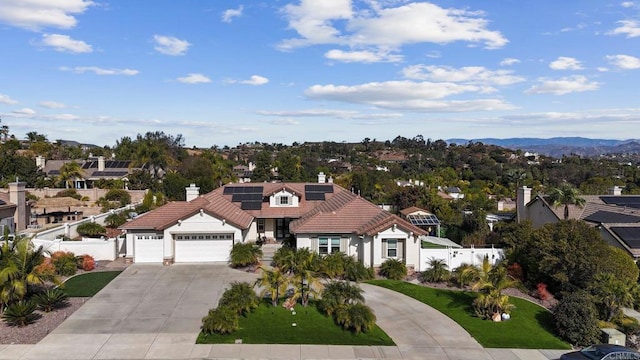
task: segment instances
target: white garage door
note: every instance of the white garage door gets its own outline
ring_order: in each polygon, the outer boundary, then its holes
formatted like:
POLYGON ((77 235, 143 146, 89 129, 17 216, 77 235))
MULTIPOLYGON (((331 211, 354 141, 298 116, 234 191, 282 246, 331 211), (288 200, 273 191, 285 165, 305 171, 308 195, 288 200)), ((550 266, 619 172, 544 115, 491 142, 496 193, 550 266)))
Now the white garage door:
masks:
POLYGON ((164 242, 161 238, 149 239, 149 236, 144 237, 145 236, 137 237, 134 241, 134 262, 137 263, 162 263, 163 261, 164 246, 164 242))
POLYGON ((175 263, 196 262, 224 262, 228 261, 229 256, 233 243, 233 234, 182 234, 178 235, 173 235, 175 242, 175 263))

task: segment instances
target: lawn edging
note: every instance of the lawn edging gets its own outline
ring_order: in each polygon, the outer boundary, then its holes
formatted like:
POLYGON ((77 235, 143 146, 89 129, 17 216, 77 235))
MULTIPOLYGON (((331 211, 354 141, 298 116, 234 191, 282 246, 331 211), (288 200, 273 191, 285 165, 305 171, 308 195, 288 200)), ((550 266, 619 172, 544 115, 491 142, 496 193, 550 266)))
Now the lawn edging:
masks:
POLYGON ((403 294, 413 298, 439 311, 450 318, 461 326, 485 348, 557 349, 571 349, 570 345, 559 338, 553 333, 553 315, 545 308, 527 300, 511 296, 511 302, 516 306, 509 321, 495 322, 481 319, 473 315, 471 304, 477 293, 465 291, 438 289, 427 287, 402 281, 384 280, 372 280, 365 283, 386 288, 403 294))

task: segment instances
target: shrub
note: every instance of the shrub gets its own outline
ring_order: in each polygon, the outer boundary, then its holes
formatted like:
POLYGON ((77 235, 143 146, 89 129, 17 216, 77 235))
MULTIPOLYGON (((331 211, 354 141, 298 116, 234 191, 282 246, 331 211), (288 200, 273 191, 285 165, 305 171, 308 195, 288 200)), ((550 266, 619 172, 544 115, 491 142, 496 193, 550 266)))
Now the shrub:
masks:
POLYGON ((523 270, 520 264, 518 263, 513 263, 508 265, 507 270, 509 276, 518 281, 523 282, 524 280, 524 275, 523 270))
POLYGON ((363 290, 359 287, 350 283, 341 281, 333 281, 325 285, 322 293, 322 297, 318 304, 318 309, 322 312, 330 316, 334 315, 341 307, 351 304, 362 303, 365 301, 363 294, 363 290))
POLYGON ((78 258, 77 259, 77 267, 85 271, 91 271, 95 269, 95 261, 93 257, 87 254, 76 257, 78 258))
POLYGON ((58 251, 52 254, 51 257, 54 266, 56 270, 56 273, 62 276, 71 276, 75 274, 77 270, 76 256, 71 252, 58 251))
POLYGON ((258 306, 260 301, 258 297, 250 284, 245 282, 233 282, 230 288, 223 293, 217 307, 225 307, 234 311, 239 315, 243 315, 254 310, 258 306))
POLYGON ((51 258, 44 258, 41 264, 38 265, 34 270, 36 274, 43 276, 52 276, 56 274, 56 269, 53 263, 51 258))
POLYGON ((202 331, 206 334, 211 334, 215 333, 220 334, 226 334, 237 330, 239 325, 239 316, 237 312, 225 307, 220 307, 218 308, 209 310, 208 315, 202 318, 202 331))
POLYGON ((400 280, 405 278, 407 274, 407 269, 405 265, 402 261, 395 259, 389 259, 382 263, 380 270, 380 275, 392 280, 400 280))
POLYGON ((259 263, 259 260, 262 255, 262 251, 259 246, 252 242, 248 242, 246 243, 237 243, 233 245, 230 255, 230 261, 232 267, 243 267, 251 265, 255 265, 259 263))
POLYGON ((458 267, 454 269, 454 278, 460 287, 464 287, 471 284, 478 279, 479 275, 479 271, 480 271, 478 267, 470 264, 463 263, 458 267))
POLYGON ((92 237, 93 236, 102 235, 106 233, 106 229, 101 225, 97 223, 93 222, 86 222, 82 224, 81 224, 77 227, 77 231, 79 235, 84 236, 88 236, 92 237))
POLYGON ((344 306, 338 308, 335 315, 335 319, 336 323, 345 329, 350 330, 356 333, 365 332, 369 331, 376 323, 376 317, 370 307, 360 303, 352 304, 344 306))
POLYGON ((428 261, 430 268, 420 273, 419 277, 421 282, 443 282, 448 280, 451 276, 445 261, 442 259, 432 258, 428 261))
POLYGON ((320 265, 321 271, 327 278, 331 279, 335 279, 344 278, 345 272, 345 264, 347 255, 342 252, 336 252, 327 255, 323 257, 320 265))
POLYGON ((105 194, 104 199, 108 201, 118 201, 121 207, 123 207, 131 203, 131 197, 129 193, 125 190, 123 189, 111 189, 105 194))
POLYGON ((79 195, 75 189, 66 189, 56 193, 55 197, 70 197, 79 200, 81 200, 82 196, 80 194, 79 195))
POLYGON ((565 295, 553 309, 554 313, 555 326, 559 335, 573 345, 582 346, 599 342, 599 333, 597 313, 592 297, 587 293, 582 291, 570 293, 565 295))
POLYGON ((122 225, 126 223, 127 219, 126 215, 125 214, 121 212, 122 213, 113 213, 109 215, 105 218, 105 223, 108 227, 113 228, 117 228, 122 225))
POLYGON ((282 246, 284 247, 277 249, 273 256, 273 264, 274 266, 282 269, 286 262, 289 257, 293 256, 294 251, 295 250, 291 248, 282 246))
POLYGON ((542 301, 546 301, 550 299, 551 298, 551 294, 547 289, 547 285, 543 283, 538 283, 536 289, 536 294, 538 298, 542 301))
POLYGON ((62 308, 68 306, 69 302, 66 294, 62 290, 56 289, 47 289, 33 296, 35 303, 39 309, 45 312, 50 312, 56 309, 62 308))
POLYGON ((10 326, 15 326, 22 327, 30 324, 36 321, 40 317, 38 314, 34 313, 36 309, 36 305, 30 301, 20 301, 11 304, 6 307, 2 315, 2 319, 10 326))
POLYGON ((370 280, 375 277, 375 273, 372 267, 367 267, 361 262, 357 260, 354 257, 350 256, 346 260, 344 265, 345 269, 345 273, 344 277, 348 280, 357 282, 361 281, 370 280))

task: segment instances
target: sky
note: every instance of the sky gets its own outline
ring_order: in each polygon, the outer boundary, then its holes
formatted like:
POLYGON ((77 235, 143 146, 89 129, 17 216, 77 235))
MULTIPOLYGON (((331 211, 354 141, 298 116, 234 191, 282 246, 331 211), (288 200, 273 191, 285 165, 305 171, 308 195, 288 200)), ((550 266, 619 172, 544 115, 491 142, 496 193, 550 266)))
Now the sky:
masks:
POLYGON ((582 136, 589 138, 620 139, 640 138, 640 1, 496 0, 492 1, 332 0, 271 1, 191 0, 0 0, 0 119, 17 138, 23 138, 33 130, 53 141, 62 139, 113 147, 120 139, 159 130, 174 136, 181 134, 189 147, 233 146, 249 142, 284 143, 315 141, 358 142, 366 138, 384 140, 421 135, 426 139, 582 136))

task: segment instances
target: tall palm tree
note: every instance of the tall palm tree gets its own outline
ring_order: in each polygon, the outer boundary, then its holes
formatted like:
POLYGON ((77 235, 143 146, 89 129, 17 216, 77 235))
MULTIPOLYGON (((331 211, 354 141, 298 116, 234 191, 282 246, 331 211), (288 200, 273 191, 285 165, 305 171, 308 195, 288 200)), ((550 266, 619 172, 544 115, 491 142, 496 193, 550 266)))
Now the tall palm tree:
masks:
POLYGON ((307 306, 311 296, 316 297, 320 292, 322 285, 318 276, 319 270, 320 259, 318 254, 306 248, 300 248, 286 254, 282 260, 282 271, 291 274, 293 277, 292 285, 294 286, 294 297, 300 299, 303 306, 307 306))
POLYGON ((506 267, 503 263, 495 267, 491 265, 488 257, 485 257, 482 264, 479 269, 477 281, 472 285, 472 289, 480 293, 473 303, 473 307, 478 315, 484 318, 491 318, 495 313, 500 314, 504 312, 508 312, 513 306, 509 301, 509 296, 501 294, 503 290, 515 286, 516 282, 508 274, 506 267))
POLYGON ((582 208, 585 204, 586 200, 580 196, 580 191, 569 183, 563 183, 560 187, 551 189, 549 196, 549 199, 553 206, 557 207, 564 206, 564 220, 569 220, 569 205, 575 205, 582 208))
POLYGON ((73 161, 64 164, 60 169, 59 180, 65 184, 65 188, 69 188, 70 181, 76 178, 81 178, 84 176, 84 172, 81 167, 77 162, 73 161))
POLYGON ((281 295, 285 293, 290 282, 287 276, 278 268, 269 269, 262 267, 262 276, 256 280, 254 286, 258 286, 262 289, 259 295, 263 298, 267 293, 270 294, 273 306, 277 306, 281 295))
POLYGON ((319 305, 320 309, 330 316, 337 312, 339 308, 348 305, 365 302, 362 289, 358 286, 349 282, 337 281, 332 281, 326 284, 322 293, 322 298, 319 305))

